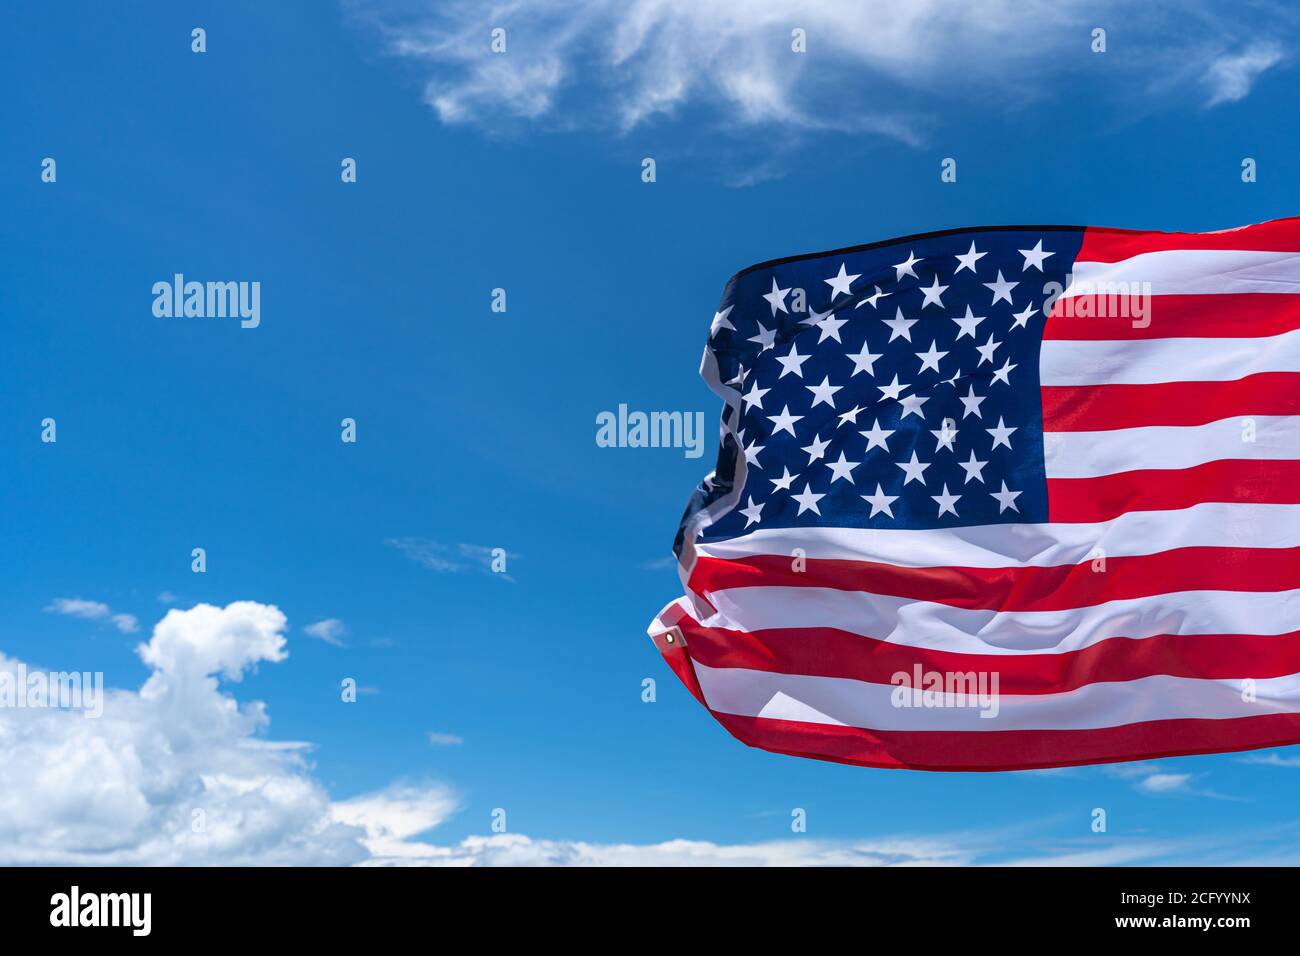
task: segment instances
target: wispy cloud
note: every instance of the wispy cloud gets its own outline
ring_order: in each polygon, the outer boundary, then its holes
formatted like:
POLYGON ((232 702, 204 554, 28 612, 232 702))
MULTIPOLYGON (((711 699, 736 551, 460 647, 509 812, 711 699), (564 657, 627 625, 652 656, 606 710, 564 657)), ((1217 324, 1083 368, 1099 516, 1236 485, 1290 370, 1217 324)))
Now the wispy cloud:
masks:
POLYGON ((1136 762, 1132 763, 1111 765, 1103 767, 1103 773, 1112 777, 1132 781, 1134 791, 1151 796, 1176 796, 1199 797, 1222 800, 1237 800, 1242 798, 1220 793, 1195 785, 1198 774, 1166 771, 1154 762, 1136 762))
POLYGON ((308 625, 303 628, 304 633, 336 647, 345 647, 342 638, 346 633, 346 627, 341 620, 330 618, 308 625))
POLYGON ((1211 94, 1206 105, 1211 107, 1222 103, 1235 102, 1246 97, 1260 74, 1279 63, 1283 57, 1282 47, 1277 42, 1258 42, 1237 53, 1220 56, 1211 63, 1206 73, 1206 81, 1211 94))
POLYGON ((109 605, 101 602, 76 598, 57 598, 44 608, 44 612, 74 617, 86 620, 108 621, 122 633, 133 633, 138 631, 138 619, 130 614, 113 612, 109 605))
POLYGON ((1300 755, 1285 756, 1274 752, 1254 753, 1241 757, 1238 762, 1250 764, 1289 768, 1300 768, 1300 755))
POLYGON ((429 731, 427 735, 430 744, 437 747, 454 746, 460 745, 464 742, 462 737, 454 734, 433 731, 429 731))
MULTIPOLYGON (((1245 97, 1255 77, 1281 59, 1282 47, 1269 37, 1295 32, 1295 17, 1273 0, 1252 0, 1230 15, 1207 0, 1190 0, 1172 12, 1135 0, 972 0, 958 4, 937 0, 880 0, 866 5, 826 0, 512 0, 492 4, 473 0, 353 0, 352 8, 377 31, 389 52, 417 66, 424 78, 424 98, 444 124, 476 123, 496 133, 527 123, 567 129, 590 125, 626 132, 660 119, 682 119, 695 108, 707 114, 709 135, 748 139, 756 126, 781 126, 794 133, 832 132, 876 134, 920 146, 955 109, 1002 109, 1069 94, 1071 76, 1089 54, 1092 29, 1106 26, 1126 55, 1098 55, 1090 76, 1113 76, 1116 98, 1132 99, 1132 81, 1144 75, 1154 89, 1172 61, 1207 78, 1213 104, 1245 97), (493 30, 504 30, 493 52, 493 30)), ((785 139, 770 135, 744 172, 727 174, 739 185, 780 176, 785 139)), ((1186 101, 1187 82, 1167 89, 1186 101)))
POLYGON ((509 565, 521 556, 498 547, 464 543, 450 544, 420 537, 387 538, 386 543, 427 569, 438 573, 454 573, 469 570, 480 570, 510 582, 515 581, 508 572, 509 565))

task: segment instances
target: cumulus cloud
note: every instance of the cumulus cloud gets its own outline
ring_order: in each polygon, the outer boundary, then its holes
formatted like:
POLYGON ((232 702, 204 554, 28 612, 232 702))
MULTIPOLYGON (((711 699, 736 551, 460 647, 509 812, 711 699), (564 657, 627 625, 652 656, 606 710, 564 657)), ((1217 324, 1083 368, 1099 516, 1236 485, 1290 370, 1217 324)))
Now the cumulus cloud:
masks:
POLYGON ((1258 42, 1237 53, 1220 56, 1211 63, 1206 73, 1206 81, 1210 92, 1207 107, 1240 100, 1248 95, 1255 81, 1263 72, 1279 63, 1283 56, 1281 46, 1275 42, 1258 42))
MULTIPOLYGON (((329 796, 311 776, 300 744, 271 742, 260 736, 269 722, 263 703, 241 704, 221 689, 219 679, 236 681, 257 664, 285 660, 284 616, 273 606, 243 600, 222 608, 201 604, 188 610, 171 609, 136 651, 152 671, 139 691, 109 690, 101 718, 89 720, 69 710, 0 710, 0 765, 5 767, 7 785, 0 789, 0 864, 154 864, 355 863, 367 857, 362 830, 333 820, 329 796)), ((18 662, 0 657, 0 668, 15 672, 18 662)))
POLYGON ((107 621, 123 633, 133 633, 138 631, 138 619, 130 614, 113 612, 109 605, 96 601, 77 598, 57 598, 44 608, 45 612, 91 620, 107 621))
POLYGON ((337 647, 345 646, 342 639, 347 629, 341 620, 330 618, 313 623, 303 628, 304 633, 337 647))

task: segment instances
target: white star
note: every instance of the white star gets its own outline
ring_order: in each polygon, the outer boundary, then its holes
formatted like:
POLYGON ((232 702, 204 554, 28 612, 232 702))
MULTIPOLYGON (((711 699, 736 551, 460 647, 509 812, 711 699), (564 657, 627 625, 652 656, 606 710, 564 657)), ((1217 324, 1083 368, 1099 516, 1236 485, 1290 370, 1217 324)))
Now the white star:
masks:
POLYGON ((826 494, 815 494, 810 491, 810 483, 806 483, 805 490, 802 494, 791 495, 792 499, 799 502, 800 506, 796 516, 800 515, 807 510, 811 510, 820 516, 820 511, 816 503, 826 494))
POLYGON ((924 353, 919 352, 914 354, 922 361, 920 372, 924 372, 928 367, 939 373, 939 361, 949 353, 946 351, 937 351, 937 341, 932 343, 930 349, 924 353))
POLYGON ((789 351, 785 357, 778 356, 777 360, 782 366, 782 370, 778 378, 784 377, 787 373, 793 373, 802 379, 801 365, 811 357, 811 355, 800 355, 797 351, 797 343, 792 342, 789 351))
POLYGON ((842 450, 838 462, 826 462, 825 465, 831 469, 833 476, 830 483, 833 485, 834 481, 842 478, 848 480, 849 484, 854 484, 851 474, 852 470, 858 466, 861 462, 848 462, 842 450))
POLYGON ((900 404, 903 410, 899 422, 914 413, 924 421, 924 416, 921 410, 921 406, 930 399, 917 395, 911 395, 902 398, 900 404))
POLYGON ((774 416, 767 416, 774 426, 772 432, 772 436, 782 431, 787 431, 792 437, 797 437, 793 427, 794 423, 802 419, 803 416, 794 416, 789 413, 788 405, 787 404, 781 414, 774 416))
POLYGON ((747 463, 761 468, 757 461, 757 457, 766 446, 761 446, 754 442, 744 448, 744 453, 747 463))
POLYGON ((839 415, 840 423, 837 427, 841 427, 846 424, 856 425, 856 416, 866 409, 856 405, 853 408, 839 415))
POLYGON ((1013 313, 1013 324, 1012 328, 1027 328, 1028 319, 1039 310, 1030 303, 1022 313, 1013 313))
POLYGON ((945 449, 951 451, 955 451, 954 444, 957 434, 957 430, 953 425, 950 419, 945 419, 941 428, 937 430, 931 430, 931 434, 935 435, 937 442, 936 453, 941 450, 945 449))
POLYGON ((973 449, 970 454, 970 459, 966 462, 957 462, 960 467, 966 471, 965 484, 972 480, 977 480, 983 483, 982 472, 983 467, 987 467, 988 461, 977 461, 973 449))
POLYGON ((755 504, 752 495, 748 499, 748 506, 739 512, 747 518, 745 528, 758 521, 760 517, 764 504, 755 504))
POLYGON ((964 336, 969 334, 974 340, 974 334, 976 326, 986 318, 973 316, 970 306, 966 306, 966 314, 964 318, 954 318, 953 321, 959 326, 959 331, 956 337, 958 340, 964 336))
POLYGON ((945 482, 941 495, 931 496, 939 505, 938 516, 940 518, 946 511, 950 511, 956 518, 958 515, 955 506, 956 502, 962 495, 950 495, 945 482))
POLYGON ((725 384, 742 384, 747 374, 747 370, 742 365, 738 365, 736 374, 733 378, 728 380, 725 384))
POLYGON ((841 263, 838 275, 830 279, 822 280, 832 287, 832 303, 839 294, 851 295, 851 283, 859 278, 861 274, 847 275, 844 263, 841 263))
POLYGON ((759 334, 755 336, 748 338, 747 341, 759 343, 762 347, 760 351, 765 351, 770 348, 774 348, 775 338, 777 333, 777 329, 768 330, 759 322, 757 326, 759 330, 759 334))
POLYGON ((903 390, 909 387, 905 384, 899 384, 897 373, 893 378, 893 382, 886 386, 879 386, 877 387, 882 393, 883 398, 897 401, 903 390))
POLYGON ((994 382, 1000 381, 1009 385, 1009 375, 1011 371, 1018 367, 1018 366, 1011 363, 1010 358, 1008 358, 1000 369, 994 371, 993 378, 994 382))
POLYGON ((870 353, 865 342, 859 354, 854 355, 846 353, 846 357, 854 363, 854 370, 851 376, 855 376, 860 372, 865 371, 870 375, 874 375, 874 361, 883 356, 879 354, 870 353))
POLYGON ((998 424, 996 428, 989 429, 985 429, 993 438, 993 443, 990 449, 995 449, 1001 445, 1005 445, 1008 449, 1012 448, 1010 441, 1010 435, 1019 428, 1015 427, 1006 427, 1001 415, 998 424))
POLYGON ((904 486, 914 480, 921 482, 924 487, 924 481, 923 474, 925 469, 929 467, 930 463, 923 463, 919 462, 915 451, 913 451, 910 462, 904 463, 895 463, 897 467, 901 468, 905 474, 904 486))
POLYGON ((1004 479, 1001 483, 1001 491, 990 493, 999 503, 999 514, 1003 513, 1008 507, 1017 512, 1020 510, 1015 503, 1015 498, 1022 494, 1022 491, 1011 491, 1008 488, 1004 479))
POLYGON ((788 313, 788 309, 785 302, 785 296, 790 292, 790 288, 781 289, 773 276, 772 283, 772 290, 762 296, 770 303, 772 316, 774 317, 778 311, 788 313))
POLYGON ((1042 241, 1040 238, 1033 250, 1018 250, 1025 258, 1025 262, 1022 271, 1027 271, 1031 265, 1039 271, 1043 273, 1043 263, 1046 258, 1056 254, 1052 252, 1044 252, 1042 249, 1042 241))
POLYGON ((919 287, 925 297, 921 307, 922 309, 931 304, 942 307, 941 295, 949 287, 940 285, 937 273, 934 277, 934 284, 930 287, 919 287))
POLYGON ((824 312, 819 313, 815 309, 809 308, 809 314, 806 318, 799 320, 801 325, 815 326, 833 313, 833 309, 829 308, 824 312))
POLYGON ((870 304, 873 308, 877 308, 877 300, 892 294, 890 293, 883 293, 878 285, 876 284, 874 293, 861 299, 854 307, 859 308, 865 304, 870 304))
POLYGON ((884 450, 888 454, 889 451, 887 443, 888 438, 894 434, 894 430, 885 430, 880 427, 878 418, 870 431, 860 431, 861 435, 869 440, 865 451, 869 451, 874 447, 878 447, 884 450))
POLYGON ((783 474, 781 478, 775 479, 767 479, 775 485, 773 491, 779 490, 790 491, 791 483, 799 477, 798 475, 790 475, 787 467, 783 467, 783 474))
POLYGON ((1004 280, 1000 269, 997 274, 997 280, 993 283, 984 283, 984 285, 994 293, 992 304, 996 304, 999 300, 1004 300, 1013 305, 1010 293, 1013 288, 1019 284, 1019 282, 1011 282, 1004 280))
POLYGON ((847 320, 836 319, 829 315, 814 324, 819 329, 820 335, 818 342, 819 345, 828 338, 833 338, 836 342, 841 342, 839 335, 839 330, 843 325, 847 324, 847 320))
POLYGON ((918 278, 913 268, 915 264, 923 260, 916 258, 910 250, 908 259, 902 263, 896 264, 893 266, 896 270, 896 281, 901 279, 904 275, 909 275, 915 278, 918 278))
POLYGON ((988 341, 982 346, 977 346, 977 350, 981 357, 976 367, 982 366, 986 361, 991 363, 993 359, 993 353, 1001 343, 994 342, 992 333, 991 332, 988 341))
POLYGON ((919 320, 911 320, 905 319, 901 308, 897 308, 896 318, 892 320, 882 320, 891 330, 889 342, 900 336, 911 342, 910 333, 910 327, 915 324, 919 320))
POLYGON ((976 251, 975 243, 972 241, 970 249, 966 254, 954 256, 958 261, 959 265, 955 271, 958 273, 964 269, 968 269, 976 274, 976 261, 988 254, 976 251))
POLYGON ((710 327, 710 337, 716 335, 720 330, 724 329, 735 330, 735 327, 730 322, 727 317, 734 307, 733 305, 720 312, 716 312, 710 327))
POLYGON ((762 399, 764 395, 768 393, 771 389, 760 389, 755 381, 750 390, 742 396, 745 410, 752 406, 762 409, 762 399))
POLYGON ((963 415, 963 419, 971 414, 981 419, 980 405, 988 396, 982 397, 975 396, 973 389, 973 385, 971 385, 968 391, 968 395, 964 397, 958 396, 964 407, 963 415))
POLYGON ((826 449, 829 445, 829 440, 822 440, 819 436, 815 436, 812 445, 801 448, 809 457, 809 465, 818 460, 824 457, 826 449))
POLYGON ((872 509, 869 517, 873 517, 882 511, 891 518, 893 517, 891 505, 899 496, 892 496, 884 494, 881 486, 878 482, 875 494, 859 496, 872 505, 872 509))
POLYGON ((829 376, 825 376, 821 384, 814 386, 805 386, 814 396, 811 407, 815 408, 819 404, 824 403, 830 406, 834 409, 833 395, 844 387, 840 386, 833 386, 829 384, 829 376))

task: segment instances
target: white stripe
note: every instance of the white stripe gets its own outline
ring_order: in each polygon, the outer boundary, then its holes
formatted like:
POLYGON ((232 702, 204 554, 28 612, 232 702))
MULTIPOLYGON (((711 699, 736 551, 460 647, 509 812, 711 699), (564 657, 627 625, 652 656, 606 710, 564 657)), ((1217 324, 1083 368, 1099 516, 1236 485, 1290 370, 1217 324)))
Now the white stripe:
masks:
POLYGON ((817 527, 757 530, 734 538, 697 544, 699 555, 728 559, 768 554, 792 556, 799 547, 807 558, 870 561, 906 567, 974 567, 1053 566, 1091 561, 1099 549, 1109 557, 1144 555, 1183 547, 1300 548, 1300 505, 1209 502, 1178 511, 1130 512, 1106 522, 981 525, 948 529, 882 529, 817 527))
POLYGON ((1117 636, 1138 639, 1165 634, 1237 634, 1278 635, 1300 628, 1300 591, 1252 592, 1210 590, 1170 592, 1162 595, 1110 601, 1088 607, 1038 611, 1000 611, 964 608, 873 593, 809 587, 754 586, 719 590, 706 595, 717 613, 703 615, 702 626, 752 631, 768 628, 832 628, 905 646, 972 654, 1003 654, 1060 653, 1074 651, 1117 636))
POLYGON ((1145 253, 1112 263, 1075 261, 1072 281, 1061 297, 1065 298, 1086 295, 1148 292, 1152 295, 1197 294, 1300 293, 1300 252, 1233 250, 1198 250, 1181 249, 1145 253))
MULTIPOLYGON (((1165 719, 1229 719, 1300 711, 1300 674, 1254 681, 1254 700, 1243 700, 1241 680, 1208 680, 1156 675, 1127 682, 1093 683, 1067 692, 1039 695, 999 695, 981 700, 945 694, 942 707, 896 706, 896 701, 916 701, 905 689, 844 678, 801 676, 737 668, 712 669, 695 661, 694 669, 711 710, 730 714, 883 730, 929 731, 1085 730, 1165 719)), ((984 685, 991 691, 991 674, 984 685)))
POLYGON ((1113 384, 1145 384, 1171 382, 1232 381, 1260 372, 1300 372, 1300 329, 1273 336, 1245 338, 1173 338, 1134 340, 1044 340, 1040 352, 1040 379, 1043 386, 1075 386, 1113 384))
POLYGON ((1090 432, 1045 432, 1043 438, 1047 477, 1053 478, 1077 478, 1101 476, 1142 469, 1183 469, 1213 461, 1229 459, 1270 460, 1300 459, 1300 416, 1239 416, 1197 426, 1153 426, 1090 432))

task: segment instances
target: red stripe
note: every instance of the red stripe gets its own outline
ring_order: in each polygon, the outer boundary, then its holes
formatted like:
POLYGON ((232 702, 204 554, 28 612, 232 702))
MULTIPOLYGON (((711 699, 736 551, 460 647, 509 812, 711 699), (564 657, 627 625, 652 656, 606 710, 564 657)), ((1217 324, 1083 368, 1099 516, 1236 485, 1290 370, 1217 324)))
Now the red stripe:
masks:
POLYGON ((1183 382, 1133 385, 1045 386, 1041 388, 1044 431, 1095 431, 1156 425, 1200 425, 1240 415, 1300 415, 1300 372, 1261 372, 1235 381, 1217 382, 1183 382))
POLYGON ((1273 714, 1221 720, 1197 719, 1160 720, 1092 730, 976 731, 880 731, 766 718, 730 715, 711 711, 716 719, 739 740, 751 746, 791 755, 870 767, 949 771, 1020 770, 1247 750, 1300 743, 1300 714, 1273 714))
POLYGON ((1181 470, 1140 470, 1089 478, 1047 478, 1049 522, 1096 522, 1110 520, 1130 511, 1170 510, 1187 508, 1202 502, 1245 502, 1287 504, 1300 503, 1300 460, 1263 461, 1230 459, 1211 462, 1181 470))
POLYGON ((1260 293, 1244 293, 1227 295, 1173 295, 1138 297, 1083 296, 1058 299, 1044 327, 1043 338, 1053 340, 1145 340, 1159 338, 1205 337, 1259 337, 1280 334, 1300 328, 1300 295, 1260 293))
POLYGON ((1052 566, 964 567, 907 567, 868 561, 804 558, 796 560, 784 555, 761 555, 732 560, 703 556, 696 560, 688 586, 692 592, 706 596, 722 589, 761 586, 809 587, 874 593, 974 610, 1015 611, 1055 611, 1187 590, 1282 591, 1300 587, 1300 548, 1240 548, 1204 546, 1174 549, 1147 555, 1110 557, 1103 573, 1097 573, 1090 562, 1052 566))
POLYGON ((998 693, 1017 696, 1069 692, 1090 683, 1129 681, 1156 675, 1201 679, 1264 679, 1300 673, 1300 631, 1279 635, 1160 635, 1140 639, 1113 637, 1075 651, 1013 655, 967 654, 891 643, 833 628, 782 628, 751 632, 704 627, 688 618, 680 622, 691 659, 712 668, 738 668, 804 676, 842 678, 887 685, 898 672, 911 674, 917 665, 927 672, 998 674, 998 693))
POLYGON ((1150 252, 1186 249, 1216 249, 1270 251, 1300 251, 1300 217, 1293 217, 1223 231, 1204 233, 1173 233, 1088 227, 1084 231, 1083 242, 1075 261, 1113 262, 1150 252))

